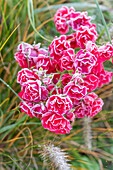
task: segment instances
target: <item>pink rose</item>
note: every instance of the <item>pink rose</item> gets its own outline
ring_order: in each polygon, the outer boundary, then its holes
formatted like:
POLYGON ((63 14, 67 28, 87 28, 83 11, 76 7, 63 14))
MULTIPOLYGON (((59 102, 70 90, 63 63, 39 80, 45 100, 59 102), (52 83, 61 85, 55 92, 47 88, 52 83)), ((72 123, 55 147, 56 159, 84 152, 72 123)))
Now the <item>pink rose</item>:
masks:
POLYGON ((41 121, 44 128, 49 130, 50 132, 63 134, 68 133, 70 133, 70 131, 72 128, 70 124, 69 120, 68 120, 61 115, 59 115, 53 112, 46 112, 46 113, 42 115, 41 121))
POLYGON ((75 57, 74 50, 70 48, 64 51, 62 56, 60 60, 61 60, 61 68, 62 68, 66 70, 72 70, 74 67, 74 63, 75 57))
POLYGON ((84 98, 84 97, 87 93, 87 88, 84 86, 77 84, 73 81, 74 82, 69 82, 64 88, 64 92, 63 90, 64 94, 65 94, 69 96, 71 98, 75 99, 76 100, 80 100, 84 98))
POLYGON ((82 26, 77 29, 76 34, 77 43, 80 47, 84 49, 86 44, 88 41, 92 41, 94 43, 96 40, 98 36, 97 33, 96 29, 96 25, 93 24, 88 27, 86 26, 82 26))
POLYGON ((80 50, 77 54, 75 59, 75 63, 74 64, 76 70, 77 68, 79 72, 83 74, 89 74, 91 71, 93 67, 94 66, 95 66, 97 60, 95 56, 89 52, 83 52, 83 50, 80 50))
POLYGON ((62 56, 63 55, 63 51, 68 49, 69 47, 70 49, 70 45, 69 42, 66 41, 66 36, 64 35, 60 36, 59 38, 55 37, 55 38, 51 44, 49 46, 50 57, 51 57, 57 62, 59 62, 59 60, 62 56))
POLYGON ((25 68, 21 70, 20 70, 17 75, 17 83, 23 84, 23 83, 28 81, 29 80, 37 80, 38 79, 39 81, 39 78, 36 72, 35 70, 35 72, 31 70, 27 69, 29 68, 25 68))
POLYGON ((47 106, 48 111, 52 111, 58 113, 56 114, 61 114, 61 115, 69 111, 72 107, 72 103, 69 97, 63 97, 60 95, 53 95, 49 97, 46 103, 46 108, 47 106))

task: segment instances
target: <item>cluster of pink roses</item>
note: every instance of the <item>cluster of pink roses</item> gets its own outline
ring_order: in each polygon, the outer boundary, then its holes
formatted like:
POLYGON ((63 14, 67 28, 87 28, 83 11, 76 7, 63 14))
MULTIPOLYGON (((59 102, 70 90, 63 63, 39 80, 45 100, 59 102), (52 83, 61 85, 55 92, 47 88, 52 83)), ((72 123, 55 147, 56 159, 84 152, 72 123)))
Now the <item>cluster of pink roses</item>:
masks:
POLYGON ((105 71, 103 66, 103 62, 110 59, 113 54, 113 47, 108 43, 105 45, 98 47, 95 43, 98 36, 96 30, 96 26, 90 22, 91 18, 87 16, 87 12, 76 12, 73 8, 61 7, 55 15, 55 23, 57 30, 62 34, 66 34, 69 30, 70 26, 75 32, 69 35, 62 35, 59 37, 55 37, 51 44, 49 46, 49 55, 47 50, 43 48, 40 48, 40 44, 35 45, 31 45, 26 43, 22 43, 18 46, 17 51, 15 54, 15 58, 16 60, 22 68, 22 70, 18 72, 17 78, 17 82, 21 84, 21 91, 19 94, 23 101, 21 101, 20 106, 21 110, 27 114, 31 117, 36 117, 40 119, 44 128, 52 132, 64 134, 69 133, 72 128, 69 121, 74 121, 74 117, 82 118, 85 116, 90 116, 92 117, 102 110, 103 102, 93 91, 97 88, 100 88, 103 84, 108 83, 112 80, 112 72, 105 71), (77 52, 75 55, 75 48, 77 52))

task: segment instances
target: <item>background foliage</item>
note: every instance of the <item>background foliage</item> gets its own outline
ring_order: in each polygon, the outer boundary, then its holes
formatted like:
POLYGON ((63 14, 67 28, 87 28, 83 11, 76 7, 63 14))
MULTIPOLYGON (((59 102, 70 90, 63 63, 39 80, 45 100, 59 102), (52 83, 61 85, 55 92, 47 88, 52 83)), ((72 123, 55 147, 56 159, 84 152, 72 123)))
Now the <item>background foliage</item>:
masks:
MULTIPOLYGON (((19 100, 15 94, 4 83, 0 82, 0 169, 14 170, 19 169, 23 170, 24 169, 40 169, 38 170, 54 169, 54 166, 51 167, 51 162, 47 165, 40 155, 45 151, 38 146, 42 146, 51 144, 64 150, 69 155, 68 159, 72 169, 79 170, 106 170, 113 169, 113 103, 113 82, 96 91, 97 94, 104 100, 105 104, 102 112, 95 116, 89 125, 92 131, 92 151, 88 150, 86 146, 87 136, 83 124, 83 119, 76 119, 73 125, 73 129, 70 134, 62 135, 53 134, 42 127, 40 120, 33 118, 32 119, 20 111, 19 106, 19 100)), ((33 0, 33 4, 31 0, 1 0, 0 3, 0 76, 17 94, 20 90, 20 85, 16 83, 17 72, 21 69, 14 59, 14 55, 17 45, 22 41, 33 44, 34 40, 37 43, 41 42, 43 46, 49 47, 48 46, 53 39, 55 35, 60 36, 56 29, 53 21, 53 17, 57 9, 63 5, 72 6, 77 10, 84 11, 88 11, 88 14, 92 16, 94 22, 97 26, 98 34, 100 35, 98 39, 98 44, 101 44, 109 40, 108 39, 106 32, 94 0, 69 0, 33 0), (44 39, 40 37, 39 32, 44 38, 44 39), (28 2, 30 6, 28 10, 28 2)), ((112 0, 98 0, 99 3, 107 24, 111 39, 113 38, 113 23, 112 25, 113 17, 113 4, 112 0)), ((113 71, 113 66, 109 60, 105 64, 106 70, 113 71)))

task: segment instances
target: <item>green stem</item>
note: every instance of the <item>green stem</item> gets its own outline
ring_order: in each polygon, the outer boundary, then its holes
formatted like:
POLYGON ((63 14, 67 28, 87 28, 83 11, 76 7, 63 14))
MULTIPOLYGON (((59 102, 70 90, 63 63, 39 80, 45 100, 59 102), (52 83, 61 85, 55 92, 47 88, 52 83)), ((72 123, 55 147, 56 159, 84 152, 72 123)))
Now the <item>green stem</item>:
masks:
POLYGON ((49 42, 51 42, 51 41, 47 39, 38 32, 35 27, 34 17, 34 13, 32 0, 28 0, 28 14, 30 22, 35 32, 43 39, 49 42), (30 8, 31 6, 31 13, 30 14, 30 8), (31 18, 31 14, 32 13, 32 16, 31 18))
POLYGON ((103 23, 105 28, 108 39, 111 44, 112 44, 111 40, 107 27, 103 14, 100 8, 97 0, 95 0, 95 2, 97 6, 97 8, 99 12, 103 23))
MULTIPOLYGON (((8 85, 5 81, 0 78, 0 81, 4 84, 17 96, 23 103, 28 109, 30 109, 31 112, 32 110, 33 109, 29 107, 21 97, 20 99, 20 96, 8 85)), ((34 113, 41 114, 41 113, 34 111, 33 110, 34 113)))

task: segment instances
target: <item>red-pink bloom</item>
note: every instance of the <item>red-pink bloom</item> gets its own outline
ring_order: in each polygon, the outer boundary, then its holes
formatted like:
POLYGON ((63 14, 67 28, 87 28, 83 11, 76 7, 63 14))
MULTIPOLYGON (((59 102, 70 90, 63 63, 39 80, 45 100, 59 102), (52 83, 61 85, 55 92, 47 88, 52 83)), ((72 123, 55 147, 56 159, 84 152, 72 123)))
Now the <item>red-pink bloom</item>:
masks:
POLYGON ((72 76, 68 74, 63 74, 61 78, 61 81, 63 85, 63 87, 67 85, 70 81, 72 78, 72 76))
POLYGON ((66 34, 69 30, 69 28, 67 24, 67 19, 69 19, 69 12, 72 11, 68 9, 70 8, 63 6, 62 8, 58 9, 54 17, 55 24, 57 31, 61 33, 62 34, 66 34))
POLYGON ((91 112, 91 117, 95 116, 96 114, 102 110, 102 108, 103 104, 104 104, 102 99, 100 98, 99 98, 93 102, 92 113, 91 112))
POLYGON ((42 80, 44 84, 48 85, 52 83, 52 78, 46 77, 44 78, 42 79, 44 80, 42 80))
POLYGON ((63 90, 64 94, 65 94, 69 96, 71 98, 75 99, 76 100, 80 100, 84 98, 84 97, 87 93, 87 88, 84 86, 77 84, 73 81, 74 82, 69 82, 64 88, 64 92, 63 90))
POLYGON ((98 36, 97 34, 96 27, 94 24, 90 25, 89 27, 85 26, 82 26, 77 29, 76 34, 77 43, 80 47, 84 49, 86 44, 88 41, 92 41, 94 43, 96 40, 98 36))
POLYGON ((27 56, 33 58, 33 57, 37 57, 38 55, 38 50, 40 47, 40 43, 38 43, 38 44, 33 46, 27 43, 22 42, 22 43, 18 45, 17 50, 27 56))
POLYGON ((78 69, 79 72, 83 74, 88 74, 92 71, 91 70, 96 63, 97 60, 95 56, 89 52, 83 52, 83 50, 80 50, 77 54, 76 56, 74 66, 75 64, 75 69, 78 69))
POLYGON ((85 77, 83 77, 83 80, 84 82, 80 84, 82 85, 86 87, 87 87, 87 91, 88 93, 94 90, 98 87, 99 79, 96 75, 92 74, 90 74, 85 77))
POLYGON ((68 133, 70 133, 70 131, 72 128, 70 124, 70 121, 65 118, 64 117, 64 116, 56 114, 55 112, 46 112, 46 113, 42 115, 41 121, 44 128, 49 130, 50 132, 63 134, 68 133))
POLYGON ((68 23, 72 28, 75 32, 76 30, 77 29, 81 26, 88 26, 92 24, 90 23, 91 17, 87 16, 87 12, 71 12, 70 17, 70 19, 68 23))
POLYGON ((41 86, 41 100, 46 100, 48 96, 49 93, 45 86, 41 86))
POLYGON ((22 53, 20 52, 18 52, 14 54, 16 55, 14 56, 16 61, 18 62, 21 68, 28 68, 29 65, 29 69, 30 68, 34 66, 35 66, 35 64, 32 58, 28 57, 22 53), (28 64, 28 63, 29 63, 30 64, 28 64))
POLYGON ((59 9, 57 11, 54 17, 55 21, 56 19, 56 17, 61 16, 59 17, 67 18, 69 13, 69 8, 65 6, 64 6, 59 9))
POLYGON ((55 25, 58 32, 61 32, 59 33, 63 35, 69 32, 69 28, 66 22, 66 18, 61 17, 57 16, 55 19, 55 25))
POLYGON ((68 49, 64 51, 62 56, 60 60, 61 60, 61 68, 67 70, 72 70, 74 67, 74 63, 75 57, 74 50, 71 48, 68 49))
POLYGON ((66 38, 70 43, 71 48, 73 48, 74 49, 79 47, 77 43, 76 34, 76 33, 76 32, 69 35, 66 36, 66 38))
POLYGON ((55 84, 59 81, 60 75, 61 74, 54 74, 53 79, 53 83, 55 84))
POLYGON ((103 62, 102 62, 97 59, 95 66, 94 65, 91 71, 91 74, 95 74, 98 78, 98 76, 100 73, 101 71, 102 73, 103 67, 103 62))
POLYGON ((24 112, 31 117, 33 117, 32 112, 31 114, 31 110, 34 104, 32 102, 24 101, 25 102, 20 102, 19 108, 20 107, 21 108, 21 112, 24 112))
POLYGON ((43 115, 46 111, 46 109, 43 103, 39 104, 35 104, 32 108, 31 112, 33 116, 39 118, 39 119, 42 118, 42 113, 43 115))
POLYGON ((37 75, 36 70, 34 71, 27 69, 29 68, 25 68, 21 70, 20 70, 17 75, 17 83, 23 84, 23 83, 28 81, 29 80, 37 80, 38 79, 39 81, 39 76, 37 75))
POLYGON ((37 59, 36 68, 39 69, 40 67, 44 69, 42 70, 48 70, 50 65, 51 65, 51 62, 49 56, 46 56, 42 54, 39 54, 39 55, 37 59))
POLYGON ((41 81, 39 80, 34 81, 32 80, 28 80, 28 81, 22 84, 21 87, 22 85, 22 90, 19 94, 20 97, 25 100, 28 101, 37 103, 38 102, 41 100, 45 100, 47 97, 49 92, 48 91, 44 86, 41 86, 41 81))
POLYGON ((69 97, 63 97, 60 95, 53 95, 49 97, 46 103, 46 108, 47 106, 48 111, 52 111, 57 113, 58 114, 62 114, 60 115, 64 114, 69 111, 72 107, 72 103, 69 97))
POLYGON ((102 87, 103 84, 106 84, 112 81, 113 72, 112 74, 112 72, 105 71, 104 69, 99 73, 97 74, 99 75, 97 75, 99 79, 99 82, 98 87, 102 87))
POLYGON ((99 51, 99 59, 103 62, 110 59, 113 55, 113 48, 111 44, 107 43, 105 47, 104 45, 100 47, 98 51, 99 51))
POLYGON ((94 93, 91 93, 86 96, 85 97, 82 103, 81 101, 76 107, 74 112, 75 116, 75 117, 82 118, 85 116, 89 117, 87 116, 89 116, 93 117, 94 116, 99 112, 102 110, 103 103, 102 99, 99 98, 97 99, 98 96, 94 93))
POLYGON ((65 115, 68 120, 70 121, 74 121, 74 117, 75 117, 73 112, 67 112, 69 113, 65 113, 67 114, 65 115))
POLYGON ((82 81, 83 82, 82 74, 80 73, 74 73, 72 77, 72 79, 73 79, 75 83, 80 83, 80 85, 82 81))
POLYGON ((51 57, 57 62, 59 62, 59 60, 62 56, 63 55, 63 51, 68 49, 69 47, 70 49, 70 45, 69 42, 66 41, 66 36, 64 35, 62 36, 58 37, 60 38, 55 37, 55 38, 51 44, 49 46, 50 57, 51 57))
POLYGON ((93 53, 91 54, 95 55, 96 59, 97 58, 99 57, 99 53, 97 45, 91 41, 88 41, 86 45, 85 51, 86 50, 88 52, 93 53))

